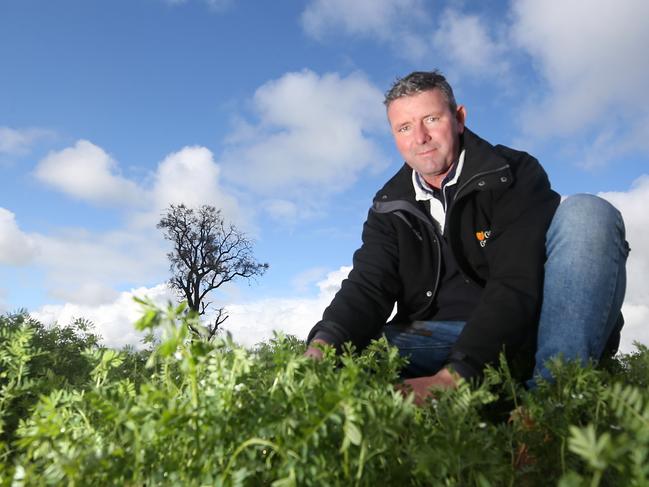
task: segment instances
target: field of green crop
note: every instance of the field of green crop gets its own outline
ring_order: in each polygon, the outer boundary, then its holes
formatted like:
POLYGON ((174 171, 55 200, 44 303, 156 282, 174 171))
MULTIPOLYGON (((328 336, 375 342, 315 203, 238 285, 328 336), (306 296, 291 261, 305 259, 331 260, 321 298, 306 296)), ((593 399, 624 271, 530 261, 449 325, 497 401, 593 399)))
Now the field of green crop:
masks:
POLYGON ((329 352, 320 363, 302 357, 304 342, 283 335, 252 350, 241 348, 224 336, 211 342, 189 337, 183 307, 160 310, 149 307, 136 327, 159 333, 146 351, 103 349, 88 323, 78 321, 64 328, 48 329, 21 313, 0 317, 0 485, 143 486, 166 485, 209 486, 404 486, 411 485, 546 486, 649 485, 649 350, 640 345, 636 353, 616 358, 600 369, 556 363, 556 381, 529 393, 511 379, 506 366, 488 371, 481 385, 462 384, 457 390, 441 392, 427 405, 420 408, 394 390, 402 360, 384 341, 376 341, 360 355, 348 351, 339 357, 329 352))

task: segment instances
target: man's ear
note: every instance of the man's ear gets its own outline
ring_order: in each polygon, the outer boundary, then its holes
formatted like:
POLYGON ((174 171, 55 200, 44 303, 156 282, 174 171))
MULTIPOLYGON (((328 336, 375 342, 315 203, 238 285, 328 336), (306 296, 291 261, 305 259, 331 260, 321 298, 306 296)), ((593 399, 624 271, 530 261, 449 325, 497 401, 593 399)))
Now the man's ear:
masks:
POLYGON ((458 124, 458 133, 463 133, 465 125, 467 111, 464 105, 458 105, 457 107, 455 117, 456 115, 456 120, 458 124))

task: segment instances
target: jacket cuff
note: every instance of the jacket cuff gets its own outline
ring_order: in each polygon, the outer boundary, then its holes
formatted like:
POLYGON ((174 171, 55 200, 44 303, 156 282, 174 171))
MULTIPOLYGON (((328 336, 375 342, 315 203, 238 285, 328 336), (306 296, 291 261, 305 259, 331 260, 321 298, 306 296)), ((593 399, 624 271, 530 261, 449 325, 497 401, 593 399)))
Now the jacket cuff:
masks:
POLYGON ((326 342, 331 345, 335 345, 336 341, 335 336, 332 334, 328 332, 323 330, 318 330, 315 334, 309 341, 309 345, 315 340, 317 339, 322 340, 326 342))
POLYGON ((482 367, 477 363, 465 354, 461 352, 453 352, 450 356, 446 366, 461 376, 463 379, 468 380, 481 377, 482 373, 482 367))
POLYGON ((342 344, 350 339, 343 327, 335 322, 323 320, 316 324, 307 337, 307 345, 315 338, 320 338, 326 341, 333 346, 334 346, 337 352, 341 352, 342 344))
POLYGON ((461 377, 466 380, 469 380, 480 375, 478 371, 468 364, 464 362, 456 361, 447 363, 446 367, 457 373, 461 377))

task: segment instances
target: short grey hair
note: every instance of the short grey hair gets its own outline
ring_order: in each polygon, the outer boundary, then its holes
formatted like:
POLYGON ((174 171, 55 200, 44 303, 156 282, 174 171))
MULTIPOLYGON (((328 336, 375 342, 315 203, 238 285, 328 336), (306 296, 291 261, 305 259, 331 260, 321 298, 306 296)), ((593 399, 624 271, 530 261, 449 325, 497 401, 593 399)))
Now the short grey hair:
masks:
POLYGON ((423 92, 438 89, 444 96, 452 113, 456 113, 457 105, 451 86, 444 77, 437 69, 429 72, 415 71, 402 78, 397 79, 389 90, 385 93, 384 104, 386 108, 395 100, 403 97, 415 95, 423 92))

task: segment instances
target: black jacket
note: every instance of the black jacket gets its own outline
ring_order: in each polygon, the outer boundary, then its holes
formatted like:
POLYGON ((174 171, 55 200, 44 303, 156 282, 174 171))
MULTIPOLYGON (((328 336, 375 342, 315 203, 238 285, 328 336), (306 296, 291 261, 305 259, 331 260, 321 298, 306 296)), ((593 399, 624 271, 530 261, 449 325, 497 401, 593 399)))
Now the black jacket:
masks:
MULTIPOLYGON (((494 147, 465 128, 463 139, 465 159, 454 197, 448 206, 445 235, 465 279, 472 280, 483 288, 479 302, 452 350, 449 362, 462 376, 469 377, 480 373, 486 364, 495 364, 502 349, 510 357, 535 338, 540 307, 545 256, 545 234, 560 200, 559 195, 552 190, 545 172, 536 159, 529 155, 500 145, 494 147)), ((403 323, 426 319, 430 316, 440 277, 440 235, 423 202, 416 202, 412 181, 412 169, 405 165, 377 194, 363 228, 362 245, 354 254, 352 270, 320 320, 310 332, 308 341, 320 333, 338 346, 348 340, 361 349, 380 332, 397 302, 397 313, 392 322, 403 323)))

